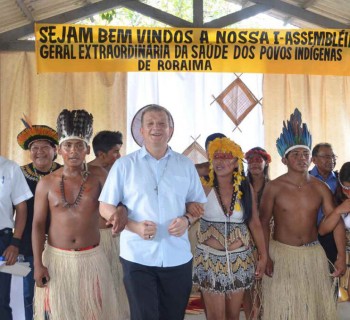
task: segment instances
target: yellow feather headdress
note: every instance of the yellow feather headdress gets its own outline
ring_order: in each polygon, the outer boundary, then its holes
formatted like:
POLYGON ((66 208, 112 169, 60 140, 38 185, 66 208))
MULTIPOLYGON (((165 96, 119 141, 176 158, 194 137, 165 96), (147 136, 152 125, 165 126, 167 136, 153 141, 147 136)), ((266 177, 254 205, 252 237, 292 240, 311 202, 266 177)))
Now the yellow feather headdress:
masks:
MULTIPOLYGON (((208 153, 210 165, 209 170, 209 180, 201 179, 203 186, 214 187, 214 171, 212 162, 214 157, 214 154, 219 151, 225 153, 230 153, 233 157, 237 158, 237 162, 238 166, 236 170, 233 170, 233 183, 234 191, 237 192, 237 199, 241 199, 243 193, 239 189, 241 182, 245 179, 244 174, 244 169, 243 164, 244 154, 240 146, 233 141, 228 138, 217 138, 209 143, 208 149, 208 153)), ((239 205, 236 201, 235 209, 239 211, 239 205)))

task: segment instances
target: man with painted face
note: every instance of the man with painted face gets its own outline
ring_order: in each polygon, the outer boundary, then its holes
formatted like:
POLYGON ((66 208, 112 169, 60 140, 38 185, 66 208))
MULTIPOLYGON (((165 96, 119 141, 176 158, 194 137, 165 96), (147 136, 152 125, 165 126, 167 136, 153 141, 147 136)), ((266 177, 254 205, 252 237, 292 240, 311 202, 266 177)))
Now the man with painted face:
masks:
MULTIPOLYGON (((62 166, 54 161, 57 155, 58 136, 56 131, 48 126, 44 125, 31 125, 26 121, 22 119, 26 128, 19 133, 17 137, 17 142, 22 149, 29 151, 32 162, 20 167, 33 195, 35 195, 36 186, 42 177, 51 173, 62 166)), ((27 276, 23 278, 23 287, 25 314, 26 320, 33 320, 33 309, 34 287, 35 283, 34 279, 33 256, 32 243, 31 239, 34 208, 34 196, 27 201, 27 218, 20 249, 20 254, 24 255, 24 261, 30 263, 31 271, 27 276)))

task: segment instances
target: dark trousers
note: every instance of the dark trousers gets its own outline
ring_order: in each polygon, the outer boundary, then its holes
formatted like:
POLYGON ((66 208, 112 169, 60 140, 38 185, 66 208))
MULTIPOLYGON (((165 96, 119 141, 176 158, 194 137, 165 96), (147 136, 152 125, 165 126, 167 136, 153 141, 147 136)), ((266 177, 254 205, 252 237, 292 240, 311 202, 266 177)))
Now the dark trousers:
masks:
POLYGON ((29 262, 29 265, 31 269, 30 273, 25 277, 23 277, 23 289, 24 299, 25 315, 25 319, 28 320, 32 320, 33 318, 33 310, 34 288, 35 284, 34 277, 33 256, 29 256, 25 257, 24 262, 29 262))
MULTIPOLYGON (((12 275, 6 273, 0 272, 0 320, 12 320, 12 311, 10 305, 10 301, 11 281, 12 275)), ((12 237, 12 232, 4 233, 4 230, 1 230, 0 235, 0 255, 2 255, 5 250, 9 245, 12 237)))
POLYGON ((130 306, 131 320, 183 320, 186 308, 192 288, 192 260, 185 264, 174 267, 150 267, 128 261, 124 259, 120 258, 123 268, 124 278, 124 282, 130 306))

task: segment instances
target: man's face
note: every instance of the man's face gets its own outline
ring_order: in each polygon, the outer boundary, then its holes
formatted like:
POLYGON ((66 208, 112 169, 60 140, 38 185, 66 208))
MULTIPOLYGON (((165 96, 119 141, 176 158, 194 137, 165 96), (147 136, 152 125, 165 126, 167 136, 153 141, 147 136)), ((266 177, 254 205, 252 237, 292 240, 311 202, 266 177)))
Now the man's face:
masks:
POLYGON ((81 166, 81 165, 84 161, 86 156, 90 151, 90 147, 86 145, 87 144, 83 141, 78 139, 71 139, 65 141, 61 143, 59 147, 58 152, 62 157, 65 165, 74 166, 81 166))
POLYGON ((116 144, 115 146, 110 149, 107 153, 103 153, 102 151, 102 156, 104 168, 109 171, 112 166, 116 160, 117 160, 121 157, 120 152, 120 150, 122 146, 122 144, 116 144))
POLYGON ((317 155, 313 157, 312 158, 313 163, 317 166, 318 170, 323 173, 330 173, 333 171, 336 164, 336 157, 332 149, 333 148, 323 146, 321 147, 320 147, 317 155))
POLYGON ((51 146, 51 145, 48 141, 44 140, 37 140, 30 144, 29 152, 30 150, 30 158, 32 161, 34 165, 34 167, 41 171, 46 171, 50 169, 51 168, 54 156, 55 156, 56 148, 51 146))
POLYGON ((166 113, 163 111, 149 111, 144 114, 143 119, 142 125, 140 130, 142 135, 144 139, 144 143, 146 147, 166 147, 169 140, 174 129, 169 127, 169 120, 166 113))
POLYGON ((307 171, 311 162, 311 156, 310 151, 305 148, 296 148, 288 153, 286 157, 282 159, 283 163, 287 165, 288 167, 294 171, 303 172, 307 171))

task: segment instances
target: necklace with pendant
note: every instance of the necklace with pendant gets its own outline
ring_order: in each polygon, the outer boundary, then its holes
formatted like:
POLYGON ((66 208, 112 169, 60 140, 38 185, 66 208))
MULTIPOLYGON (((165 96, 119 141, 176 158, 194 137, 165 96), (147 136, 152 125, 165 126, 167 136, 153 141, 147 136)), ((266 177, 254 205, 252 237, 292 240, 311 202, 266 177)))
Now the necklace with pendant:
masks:
POLYGON ((85 183, 88 177, 89 173, 88 171, 84 171, 86 172, 82 173, 82 180, 78 194, 76 198, 73 203, 69 203, 66 198, 65 194, 64 185, 64 175, 63 173, 61 179, 60 184, 60 188, 63 205, 63 207, 68 208, 74 208, 78 206, 81 200, 83 193, 85 189, 85 183))
POLYGON ((228 217, 230 217, 233 213, 236 200, 237 196, 237 192, 233 191, 231 199, 231 203, 230 205, 229 212, 227 209, 225 205, 223 204, 221 196, 220 191, 218 184, 217 184, 215 185, 214 186, 215 190, 217 195, 218 195, 218 199, 223 211, 225 216, 228 217))
POLYGON ((161 175, 157 181, 157 179, 153 171, 149 162, 148 158, 146 158, 147 164, 150 172, 155 182, 155 187, 153 189, 156 193, 158 196, 158 188, 161 181, 164 175, 167 168, 170 156, 168 156, 163 170, 161 175))
POLYGON ((48 173, 44 174, 39 174, 36 169, 33 162, 33 170, 35 174, 37 181, 40 181, 41 178, 46 175, 52 173, 53 170, 54 162, 53 162, 48 173))

